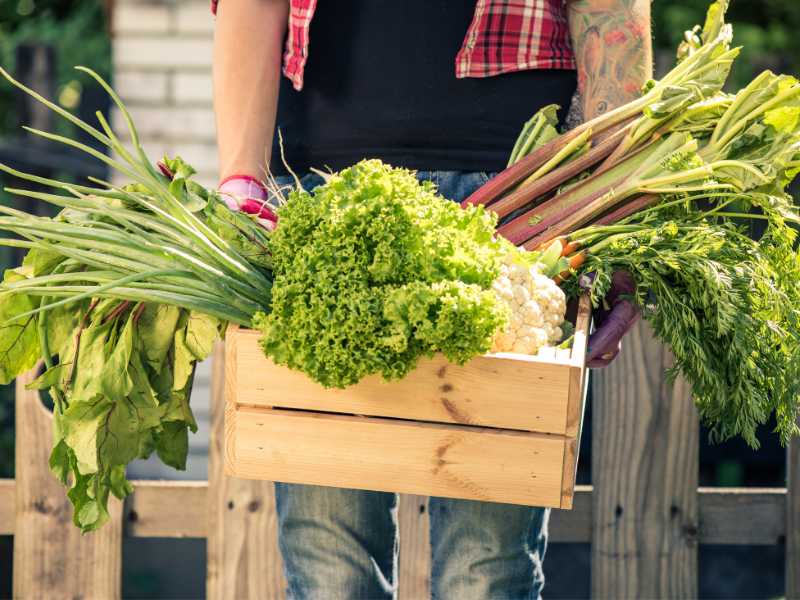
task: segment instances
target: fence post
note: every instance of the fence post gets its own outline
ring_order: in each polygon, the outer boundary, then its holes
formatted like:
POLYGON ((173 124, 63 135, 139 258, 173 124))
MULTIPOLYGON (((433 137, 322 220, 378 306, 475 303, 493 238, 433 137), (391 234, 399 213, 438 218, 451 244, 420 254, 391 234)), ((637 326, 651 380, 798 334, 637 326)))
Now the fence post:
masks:
POLYGON ((42 404, 38 392, 25 389, 26 384, 34 379, 34 372, 18 377, 16 385, 16 509, 14 533, 13 597, 22 600, 43 598, 56 599, 112 600, 120 598, 121 572, 122 504, 114 498, 109 502, 110 522, 92 534, 82 535, 72 522, 72 510, 63 487, 47 469, 52 437, 52 416, 42 404))
POLYGON ((424 496, 408 495, 400 495, 398 499, 399 556, 398 583, 398 600, 421 600, 430 598, 430 565, 431 551, 429 535, 428 498, 424 496))
POLYGON ((592 474, 593 486, 592 589, 594 598, 691 598, 697 596, 697 544, 698 522, 697 504, 699 427, 687 384, 679 378, 674 386, 668 386, 663 371, 672 364, 672 356, 654 337, 649 325, 641 323, 626 337, 622 354, 609 368, 594 372, 592 474))
POLYGON ((786 593, 787 600, 800 600, 800 440, 796 437, 791 441, 787 454, 787 490, 786 523, 786 593))
POLYGON ((224 473, 224 432, 225 374, 224 345, 220 342, 215 349, 212 359, 211 425, 209 449, 208 535, 207 548, 207 597, 211 600, 233 599, 240 600, 268 598, 274 600, 283 599, 285 586, 282 571, 282 563, 277 544, 277 524, 272 483, 229 478, 224 473))

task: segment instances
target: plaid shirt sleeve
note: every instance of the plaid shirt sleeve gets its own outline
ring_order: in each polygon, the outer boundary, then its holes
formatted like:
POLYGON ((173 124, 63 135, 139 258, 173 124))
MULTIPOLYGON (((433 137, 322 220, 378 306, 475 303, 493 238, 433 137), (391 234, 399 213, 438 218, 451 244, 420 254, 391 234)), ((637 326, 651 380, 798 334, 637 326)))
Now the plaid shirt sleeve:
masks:
MULTIPOLYGON (((514 71, 530 69, 575 69, 575 60, 570 44, 569 33, 565 10, 565 0, 477 0, 476 9, 462 46, 455 59, 455 73, 457 78, 476 77, 488 77, 514 71)), ((297 90, 302 90, 304 70, 308 57, 309 31, 318 0, 290 0, 288 32, 283 60, 283 72, 297 90)), ((212 12, 216 13, 218 0, 211 0, 212 12)))

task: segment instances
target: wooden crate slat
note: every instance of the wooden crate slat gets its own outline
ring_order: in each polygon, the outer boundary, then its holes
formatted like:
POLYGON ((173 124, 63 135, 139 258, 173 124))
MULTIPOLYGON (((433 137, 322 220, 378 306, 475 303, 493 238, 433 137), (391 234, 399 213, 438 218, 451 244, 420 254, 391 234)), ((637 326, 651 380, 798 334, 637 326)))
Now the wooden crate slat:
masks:
POLYGON ((536 379, 532 381, 528 361, 509 361, 491 357, 478 357, 465 366, 451 364, 441 355, 421 360, 417 368, 402 380, 388 383, 379 376, 367 377, 357 385, 344 390, 324 388, 301 372, 272 366, 269 384, 265 383, 264 372, 272 363, 266 359, 258 345, 259 333, 239 329, 235 334, 237 338, 238 362, 237 403, 251 406, 297 408, 317 411, 369 415, 558 433, 563 433, 566 416, 565 390, 569 375, 568 362, 563 365, 541 364, 536 379))
POLYGON ((544 349, 536 356, 503 353, 475 358, 463 366, 451 364, 441 355, 421 360, 414 371, 401 380, 388 383, 379 376, 371 376, 344 390, 326 389, 300 372, 278 367, 265 358, 258 344, 261 333, 232 326, 227 337, 229 345, 235 340, 237 357, 235 390, 236 404, 249 406, 304 409, 314 411, 377 416, 564 434, 568 425, 575 431, 574 410, 568 415, 567 400, 572 365, 582 372, 591 310, 588 297, 582 297, 577 314, 575 343, 571 350, 544 349), (267 368, 271 376, 264 377, 267 368))
POLYGON ((228 471, 239 477, 346 487, 480 499, 492 498, 501 502, 556 506, 560 504, 564 440, 560 436, 439 424, 294 411, 239 407, 236 417, 236 432, 227 443, 233 444, 236 462, 226 464, 228 471), (390 452, 374 452, 383 445, 390 452))
POLYGON ((41 403, 38 392, 26 390, 25 386, 35 378, 32 372, 19 377, 16 383, 16 467, 13 584, 15 598, 83 598, 87 600, 113 600, 119 598, 121 591, 122 503, 112 498, 109 502, 110 521, 97 531, 85 537, 72 523, 72 508, 68 501, 64 487, 51 474, 48 467, 50 445, 45 441, 52 440, 52 416, 41 403))
POLYGON ((232 367, 231 361, 225 361, 225 348, 219 343, 214 350, 212 378, 211 434, 209 448, 209 491, 207 498, 208 532, 207 555, 207 597, 211 600, 221 600, 232 598, 239 600, 268 598, 278 600, 283 599, 285 587, 277 541, 277 521, 274 506, 273 486, 270 482, 238 480, 224 474, 224 435, 225 385, 235 379, 225 370, 232 367))
POLYGON ((668 386, 663 372, 672 362, 671 354, 655 339, 647 323, 640 323, 626 336, 624 351, 610 367, 594 372, 592 477, 594 483, 592 557, 592 595, 598 598, 697 598, 697 543, 698 521, 697 496, 699 428, 688 385, 680 378, 673 387, 668 386))
POLYGON ((796 437, 790 444, 787 455, 787 483, 788 491, 786 499, 786 594, 788 600, 800 600, 800 441, 796 437))
POLYGON ((572 364, 580 368, 584 367, 587 348, 587 340, 591 326, 592 312, 591 301, 589 295, 584 295, 579 300, 577 316, 576 317, 574 338, 571 353, 572 364))

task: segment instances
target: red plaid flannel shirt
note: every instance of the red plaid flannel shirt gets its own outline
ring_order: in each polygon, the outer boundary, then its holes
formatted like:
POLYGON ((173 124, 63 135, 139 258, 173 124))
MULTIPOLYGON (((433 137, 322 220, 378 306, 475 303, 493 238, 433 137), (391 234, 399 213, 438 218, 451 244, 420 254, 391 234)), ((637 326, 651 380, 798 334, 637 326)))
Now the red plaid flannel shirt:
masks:
MULTIPOLYGON (((455 73, 457 78, 474 77, 487 77, 509 72, 530 69, 575 69, 575 62, 570 42, 565 10, 565 0, 477 0, 475 12, 462 46, 455 59, 455 73)), ((295 89, 302 90, 304 69, 308 56, 310 26, 318 0, 291 0, 288 33, 283 61, 283 72, 292 82, 295 89)), ((212 0, 212 11, 216 12, 218 0, 212 0)))

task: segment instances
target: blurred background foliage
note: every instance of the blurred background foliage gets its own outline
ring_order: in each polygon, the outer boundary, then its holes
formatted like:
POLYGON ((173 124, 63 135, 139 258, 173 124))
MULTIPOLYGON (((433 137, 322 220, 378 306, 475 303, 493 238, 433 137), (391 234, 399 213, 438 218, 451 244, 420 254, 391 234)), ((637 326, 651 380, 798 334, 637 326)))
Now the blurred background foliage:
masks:
MULTIPOLYGON (((59 103, 70 110, 77 110, 85 94, 99 87, 85 75, 74 70, 75 65, 89 66, 106 78, 111 78, 111 50, 106 17, 103 3, 93 0, 0 0, 0 65, 12 72, 14 71, 16 50, 21 44, 39 44, 52 46, 57 57, 56 68, 56 90, 59 103)), ((0 136, 14 134, 17 123, 14 105, 16 96, 9 86, 1 85, 0 90, 0 136)), ((59 119, 56 124, 60 134, 71 134, 74 126, 59 119)))
MULTIPOLYGON (((732 0, 727 18, 734 26, 734 44, 745 47, 745 55, 737 61, 731 80, 731 87, 740 88, 751 80, 755 74, 766 68, 800 76, 800 0, 732 0)), ((685 30, 703 22, 710 0, 654 0, 652 4, 653 29, 658 69, 656 73, 662 73, 673 64, 675 50, 685 30)))

